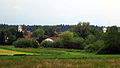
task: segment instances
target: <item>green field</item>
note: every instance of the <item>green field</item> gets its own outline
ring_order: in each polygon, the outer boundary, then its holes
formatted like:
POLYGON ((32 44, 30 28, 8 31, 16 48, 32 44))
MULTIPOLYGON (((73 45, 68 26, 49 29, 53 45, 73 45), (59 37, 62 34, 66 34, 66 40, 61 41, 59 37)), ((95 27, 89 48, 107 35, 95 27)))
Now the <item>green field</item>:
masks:
POLYGON ((61 68, 120 68, 120 55, 98 55, 87 53, 85 53, 85 52, 81 50, 71 49, 66 49, 50 48, 15 48, 12 46, 0 46, 0 68, 58 68, 56 67, 61 68))

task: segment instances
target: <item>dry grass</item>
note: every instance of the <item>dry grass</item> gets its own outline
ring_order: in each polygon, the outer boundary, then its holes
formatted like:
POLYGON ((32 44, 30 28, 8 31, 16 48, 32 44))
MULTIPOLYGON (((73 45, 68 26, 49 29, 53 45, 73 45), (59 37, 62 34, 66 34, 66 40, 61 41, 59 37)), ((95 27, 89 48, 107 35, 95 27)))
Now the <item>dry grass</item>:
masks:
POLYGON ((39 59, 31 58, 33 59, 28 58, 24 59, 25 58, 21 59, 1 59, 0 62, 0 68, 120 68, 120 58, 112 59, 39 59))

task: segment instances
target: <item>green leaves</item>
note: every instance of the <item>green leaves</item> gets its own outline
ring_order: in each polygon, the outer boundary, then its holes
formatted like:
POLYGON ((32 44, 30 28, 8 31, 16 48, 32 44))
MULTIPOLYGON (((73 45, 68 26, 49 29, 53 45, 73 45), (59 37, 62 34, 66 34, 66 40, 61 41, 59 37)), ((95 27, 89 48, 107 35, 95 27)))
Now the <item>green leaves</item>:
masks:
POLYGON ((38 48, 39 47, 39 43, 35 40, 29 39, 20 38, 22 39, 19 39, 13 43, 14 46, 20 48, 38 48))
POLYGON ((45 30, 44 32, 44 30, 39 28, 40 29, 38 29, 34 31, 32 36, 35 37, 44 37, 45 30))

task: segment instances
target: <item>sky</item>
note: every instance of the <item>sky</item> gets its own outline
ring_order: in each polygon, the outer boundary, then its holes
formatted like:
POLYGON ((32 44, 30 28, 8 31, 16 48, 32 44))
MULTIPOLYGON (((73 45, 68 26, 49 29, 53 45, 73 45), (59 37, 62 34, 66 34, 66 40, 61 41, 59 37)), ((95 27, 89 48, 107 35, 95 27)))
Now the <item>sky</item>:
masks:
POLYGON ((120 0, 0 0, 0 24, 4 24, 17 25, 21 24, 30 25, 60 25, 58 24, 74 25, 80 22, 90 22, 91 25, 108 26, 110 26, 115 25, 120 26, 120 0))

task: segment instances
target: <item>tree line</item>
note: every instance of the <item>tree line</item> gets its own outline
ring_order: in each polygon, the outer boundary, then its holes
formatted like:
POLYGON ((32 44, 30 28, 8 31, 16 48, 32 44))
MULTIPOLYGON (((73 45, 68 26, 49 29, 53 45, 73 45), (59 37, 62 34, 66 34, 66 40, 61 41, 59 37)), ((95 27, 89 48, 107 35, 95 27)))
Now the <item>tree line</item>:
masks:
POLYGON ((53 42, 47 41, 43 41, 41 44, 41 46, 45 47, 60 48, 75 49, 80 49, 85 51, 86 52, 100 54, 120 54, 120 32, 118 30, 117 26, 113 26, 107 27, 107 30, 104 34, 104 32, 99 30, 95 28, 90 27, 90 24, 88 23, 79 23, 72 28, 67 31, 64 32, 60 34, 58 34, 58 37, 60 37, 60 39, 58 39, 53 42))
POLYGON ((37 29, 33 31, 32 37, 60 37, 60 38, 53 41, 47 41, 45 40, 40 43, 36 42, 37 41, 33 41, 30 39, 23 39, 23 35, 27 35, 28 34, 27 31, 21 32, 19 32, 15 29, 17 28, 12 27, 5 29, 0 29, 0 44, 3 45, 12 45, 12 44, 16 46, 14 47, 21 47, 25 48, 30 47, 34 47, 34 48, 41 47, 48 48, 46 47, 53 48, 59 48, 76 49, 80 49, 85 51, 86 52, 100 54, 120 54, 120 31, 119 33, 118 28, 117 26, 113 26, 107 27, 107 31, 105 33, 102 31, 98 29, 91 27, 89 22, 82 22, 84 23, 79 23, 66 31, 65 31, 61 33, 57 33, 55 32, 60 32, 59 30, 57 31, 57 29, 53 28, 50 27, 45 29, 43 28, 37 28, 37 29), (22 39, 22 40, 20 39, 21 37, 22 39), (29 43, 30 42, 32 43, 29 43), (35 43, 35 46, 34 45, 35 43))

